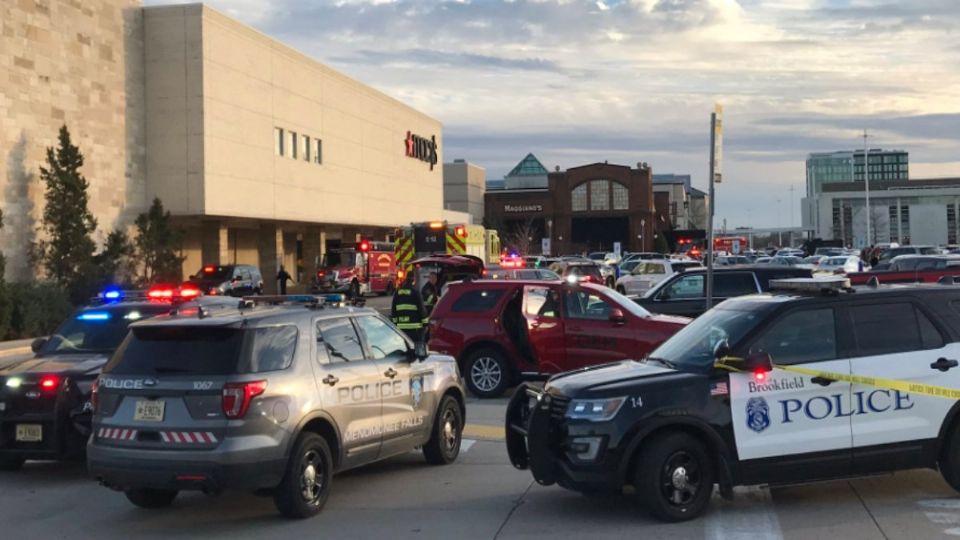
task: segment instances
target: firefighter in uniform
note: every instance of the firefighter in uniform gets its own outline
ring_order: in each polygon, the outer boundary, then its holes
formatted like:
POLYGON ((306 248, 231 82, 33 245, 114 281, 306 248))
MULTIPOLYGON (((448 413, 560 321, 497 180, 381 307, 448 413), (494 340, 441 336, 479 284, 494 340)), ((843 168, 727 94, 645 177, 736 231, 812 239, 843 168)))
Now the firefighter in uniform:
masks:
POLYGON ((423 301, 426 313, 429 316, 432 312, 438 300, 439 293, 438 288, 438 276, 437 272, 430 272, 428 282, 421 288, 421 297, 423 301))
POLYGON ((391 319, 398 328, 404 332, 417 344, 422 341, 426 313, 422 299, 415 286, 413 272, 410 272, 395 293, 393 297, 391 311, 391 319))

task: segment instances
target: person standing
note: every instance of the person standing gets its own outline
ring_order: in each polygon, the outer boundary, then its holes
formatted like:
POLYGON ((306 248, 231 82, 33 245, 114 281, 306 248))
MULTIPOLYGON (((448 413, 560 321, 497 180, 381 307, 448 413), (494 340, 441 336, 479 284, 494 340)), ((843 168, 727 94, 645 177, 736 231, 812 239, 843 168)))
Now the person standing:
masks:
POLYGON ((283 265, 280 265, 279 271, 276 278, 278 282, 279 292, 280 295, 287 295, 287 281, 293 282, 291 275, 286 271, 283 265))
POLYGON ((423 329, 426 312, 420 293, 416 290, 413 272, 409 272, 393 296, 391 308, 391 319, 398 329, 405 333, 416 343, 421 343, 423 336, 423 329))
POLYGON ((438 276, 437 272, 430 272, 428 280, 421 290, 421 298, 422 298, 426 314, 429 317, 433 310, 438 300, 439 294, 438 276))

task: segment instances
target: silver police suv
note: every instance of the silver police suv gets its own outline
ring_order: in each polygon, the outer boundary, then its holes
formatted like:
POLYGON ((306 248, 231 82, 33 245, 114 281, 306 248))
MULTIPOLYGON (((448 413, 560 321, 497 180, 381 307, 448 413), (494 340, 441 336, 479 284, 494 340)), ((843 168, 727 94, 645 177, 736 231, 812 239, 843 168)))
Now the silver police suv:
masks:
POLYGON ((150 508, 170 505, 180 490, 201 490, 212 494, 230 488, 272 495, 280 513, 289 517, 310 517, 321 510, 329 494, 334 473, 421 448, 428 463, 442 465, 454 461, 459 453, 465 416, 464 391, 454 358, 427 354, 423 345, 415 345, 374 310, 349 306, 332 307, 316 297, 267 297, 244 299, 239 306, 221 309, 188 308, 135 325, 104 369, 95 386, 94 416, 87 456, 90 475, 107 487, 123 491, 134 505, 150 508))

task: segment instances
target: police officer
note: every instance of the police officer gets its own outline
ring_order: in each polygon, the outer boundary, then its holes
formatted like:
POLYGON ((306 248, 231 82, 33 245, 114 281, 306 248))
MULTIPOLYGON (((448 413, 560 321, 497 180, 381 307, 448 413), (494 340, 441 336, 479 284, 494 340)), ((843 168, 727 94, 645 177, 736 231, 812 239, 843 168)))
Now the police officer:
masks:
POLYGON ((429 316, 432 312, 438 300, 439 293, 438 288, 438 276, 437 272, 430 272, 428 281, 421 290, 421 295, 424 305, 426 313, 429 316))
POLYGON ((393 297, 391 311, 391 319, 398 328, 403 331, 416 343, 421 342, 423 334, 424 321, 426 313, 420 293, 416 290, 414 280, 414 272, 409 272, 401 285, 396 291, 393 297))

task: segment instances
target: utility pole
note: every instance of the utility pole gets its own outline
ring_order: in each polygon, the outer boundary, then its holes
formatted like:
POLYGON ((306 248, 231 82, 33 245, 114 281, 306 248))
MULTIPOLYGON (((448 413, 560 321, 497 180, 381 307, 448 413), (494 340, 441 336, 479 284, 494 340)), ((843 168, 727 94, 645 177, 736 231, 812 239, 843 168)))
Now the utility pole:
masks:
POLYGON ((707 267, 705 289, 705 306, 708 311, 712 307, 713 299, 714 225, 713 227, 715 204, 715 184, 721 182, 722 178, 721 168, 722 152, 722 108, 721 104, 715 104, 715 111, 711 113, 710 128, 710 148, 709 171, 709 196, 707 216, 707 267))
POLYGON ((871 231, 871 222, 872 220, 870 204, 870 195, 869 172, 868 156, 869 152, 867 142, 868 134, 865 128, 862 135, 864 142, 864 171, 865 193, 865 201, 867 216, 867 222, 866 243, 865 247, 868 247, 872 245, 871 231))

